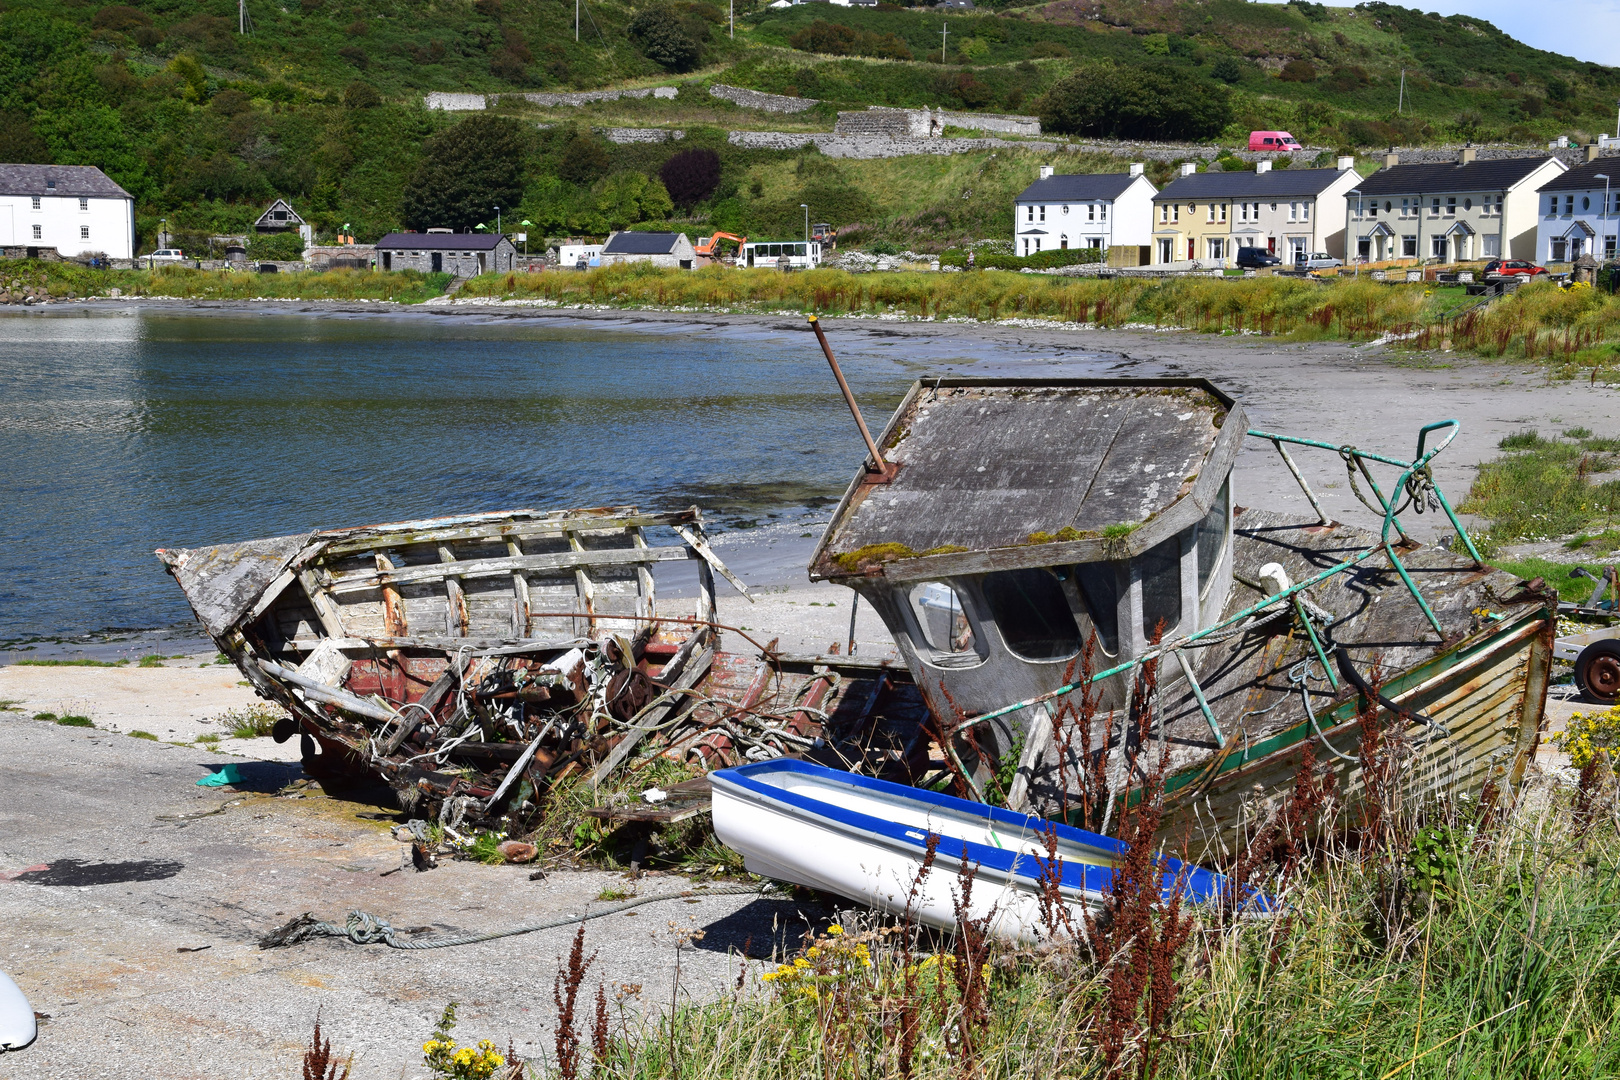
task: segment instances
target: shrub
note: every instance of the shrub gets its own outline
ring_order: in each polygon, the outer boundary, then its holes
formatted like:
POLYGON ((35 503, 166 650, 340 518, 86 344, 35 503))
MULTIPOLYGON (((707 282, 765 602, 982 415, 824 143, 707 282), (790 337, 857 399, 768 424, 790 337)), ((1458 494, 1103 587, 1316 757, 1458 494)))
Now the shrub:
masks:
POLYGON ((357 80, 350 83, 344 91, 344 103, 346 107, 353 109, 362 109, 375 108, 382 103, 381 97, 376 90, 366 83, 357 80))
POLYGON ((98 9, 92 20, 92 26, 96 29, 120 32, 128 31, 138 27, 151 26, 152 19, 144 13, 131 6, 122 4, 114 4, 98 9))
POLYGON ((817 20, 791 36, 788 41, 792 47, 801 51, 840 56, 861 56, 890 59, 913 60, 914 54, 904 39, 893 33, 874 33, 823 20, 817 20))
POLYGON ((303 237, 297 232, 290 231, 279 233, 255 234, 249 237, 247 245, 247 253, 250 259, 269 261, 295 261, 302 258, 304 249, 303 237))
POLYGON ((687 208, 709 197, 718 187, 721 175, 721 164, 719 156, 713 149, 702 148, 682 151, 669 158, 661 168, 659 174, 668 193, 675 206, 687 208))
POLYGON ((1306 83, 1315 81, 1317 76, 1315 67, 1310 62, 1303 60, 1291 60, 1284 64, 1278 76, 1281 81, 1289 82, 1306 83))
POLYGON ((1108 63, 1084 66, 1052 88, 1037 105, 1044 127, 1060 133, 1146 139, 1193 139, 1215 136, 1231 119, 1230 94, 1224 87, 1180 73, 1146 68, 1121 68, 1108 63))
POLYGON ((1071 55, 1070 50, 1059 42, 1051 41, 1041 41, 1032 46, 1029 50, 1028 54, 1031 59, 1052 58, 1066 58, 1071 55))
POLYGON ((683 72, 694 69, 701 60, 702 44, 691 32, 690 22, 680 19, 669 7, 657 6, 640 11, 630 22, 627 29, 629 35, 640 47, 648 59, 671 71, 683 72))
POLYGON ((1244 65, 1234 56, 1223 56, 1215 62, 1211 69, 1212 77, 1224 83, 1233 84, 1240 81, 1244 72, 1244 65))

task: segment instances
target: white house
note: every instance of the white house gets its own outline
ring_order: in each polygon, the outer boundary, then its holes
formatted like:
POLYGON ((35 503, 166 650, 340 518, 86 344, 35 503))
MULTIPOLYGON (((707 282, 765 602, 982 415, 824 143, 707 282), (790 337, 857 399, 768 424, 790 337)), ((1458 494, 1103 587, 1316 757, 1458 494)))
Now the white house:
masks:
POLYGON ((1113 246, 1148 246, 1152 231, 1152 201, 1157 190, 1143 173, 1143 165, 1135 162, 1125 174, 1055 174, 1051 166, 1040 167, 1040 178, 1015 198, 1015 254, 1023 257, 1050 250, 1096 248, 1104 251, 1113 246))
POLYGON ((1347 193, 1352 255, 1375 261, 1397 258, 1417 258, 1445 262, 1496 258, 1535 259, 1538 189, 1567 169, 1557 157, 1527 157, 1478 160, 1472 147, 1464 147, 1453 162, 1400 164, 1395 154, 1386 155, 1386 167, 1362 180, 1355 189, 1347 193))
POLYGON ((1572 261, 1584 254, 1611 260, 1617 255, 1617 226, 1620 222, 1620 157, 1595 157, 1541 185, 1538 192, 1539 206, 1534 261, 1552 263, 1572 261))
POLYGON ((21 164, 0 164, 0 247, 33 249, 53 248, 64 258, 96 253, 119 259, 132 259, 135 246, 135 228, 132 196, 95 167, 21 164))
POLYGON ((689 239, 685 233, 623 231, 612 234, 602 249, 600 259, 603 266, 627 262, 650 262, 656 266, 673 267, 689 270, 693 267, 694 251, 689 239))

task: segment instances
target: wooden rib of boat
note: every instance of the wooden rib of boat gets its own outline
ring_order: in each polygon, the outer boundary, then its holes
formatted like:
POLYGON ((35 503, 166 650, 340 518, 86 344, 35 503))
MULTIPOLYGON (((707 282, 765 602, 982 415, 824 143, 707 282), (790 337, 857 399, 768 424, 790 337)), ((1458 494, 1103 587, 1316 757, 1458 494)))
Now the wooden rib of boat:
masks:
MULTIPOLYGON (((714 829, 719 840, 744 855, 749 872, 818 889, 945 930, 959 925, 960 869, 971 866, 975 873, 967 918, 983 921, 991 934, 1010 940, 1032 942, 1106 904, 1115 869, 1127 850, 1119 840, 1035 817, 916 788, 784 758, 711 773, 714 829), (1066 917, 1042 908, 1043 879, 1056 879, 1066 917), (924 867, 929 836, 936 837, 937 853, 932 867, 924 867), (1050 856, 1046 841, 1049 828, 1055 840, 1055 858, 1050 856)), ((1161 892, 1165 900, 1177 888, 1193 903, 1220 899, 1226 886, 1222 876, 1168 859, 1162 865, 1161 892)), ((1255 896, 1248 902, 1253 913, 1269 910, 1270 902, 1255 896)))

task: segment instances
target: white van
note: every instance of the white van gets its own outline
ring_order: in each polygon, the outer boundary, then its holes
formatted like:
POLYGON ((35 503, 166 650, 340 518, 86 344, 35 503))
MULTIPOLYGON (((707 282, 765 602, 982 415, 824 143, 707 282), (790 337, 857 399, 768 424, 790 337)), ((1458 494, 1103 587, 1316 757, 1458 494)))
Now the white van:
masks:
POLYGON ((806 242, 749 242, 743 245, 738 262, 738 266, 769 268, 774 269, 783 267, 782 259, 786 259, 786 269, 808 269, 820 266, 822 259, 822 245, 816 241, 806 242))

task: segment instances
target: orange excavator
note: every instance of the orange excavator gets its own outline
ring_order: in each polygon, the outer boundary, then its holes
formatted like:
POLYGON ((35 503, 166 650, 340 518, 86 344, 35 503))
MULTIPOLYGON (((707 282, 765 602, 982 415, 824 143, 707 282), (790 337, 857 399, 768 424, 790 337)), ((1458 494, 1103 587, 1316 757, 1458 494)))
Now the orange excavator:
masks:
POLYGON ((745 237, 723 232, 716 232, 711 236, 698 238, 693 249, 698 256, 714 258, 718 257, 720 253, 719 244, 721 240, 730 240, 737 243, 739 251, 747 241, 745 237))

